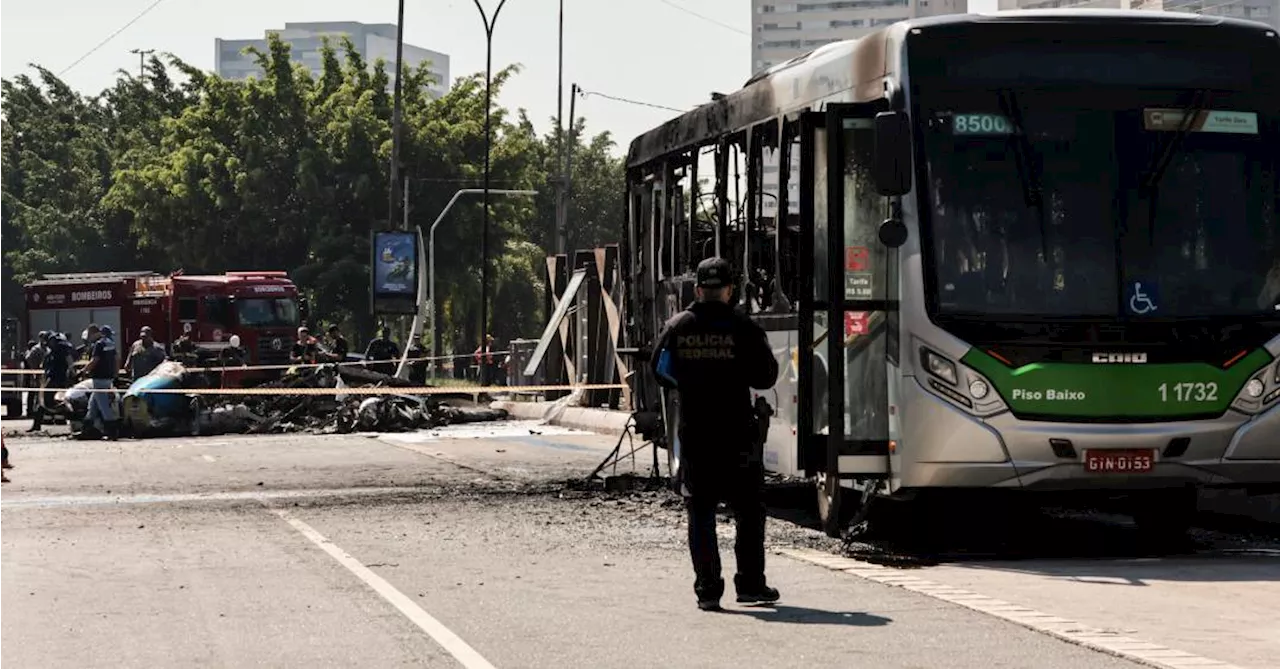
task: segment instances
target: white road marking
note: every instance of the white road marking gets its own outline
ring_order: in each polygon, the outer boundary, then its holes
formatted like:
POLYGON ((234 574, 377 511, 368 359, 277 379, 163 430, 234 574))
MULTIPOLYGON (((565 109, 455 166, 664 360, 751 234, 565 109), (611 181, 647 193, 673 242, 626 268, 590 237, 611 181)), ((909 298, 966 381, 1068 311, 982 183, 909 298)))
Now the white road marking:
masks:
POLYGON ((425 632, 467 669, 494 669, 493 665, 468 644, 405 595, 352 556, 334 544, 309 525, 282 509, 270 508, 272 512, 279 516, 297 531, 332 557, 425 632))
POLYGON ((898 587, 990 615, 1069 642, 1160 669, 1242 669, 1236 665, 1196 655, 1068 620, 968 591, 908 575, 902 571, 809 549, 784 548, 778 551, 785 556, 887 585, 898 587))
POLYGON ((202 454, 201 458, 210 463, 216 462, 216 458, 210 455, 206 454, 202 454))

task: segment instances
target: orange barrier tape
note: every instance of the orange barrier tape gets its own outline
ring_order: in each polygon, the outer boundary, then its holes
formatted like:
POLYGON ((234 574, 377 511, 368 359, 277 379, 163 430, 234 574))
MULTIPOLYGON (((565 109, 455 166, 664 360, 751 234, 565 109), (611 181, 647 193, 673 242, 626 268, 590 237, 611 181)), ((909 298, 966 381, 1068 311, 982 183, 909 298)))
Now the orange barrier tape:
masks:
MULTIPOLYGON (((242 371, 302 369, 307 368, 316 368, 330 365, 344 367, 365 367, 377 365, 399 365, 400 359, 396 358, 391 360, 308 363, 264 365, 218 366, 196 367, 184 367, 184 371, 195 372, 242 371)), ((7 375, 43 375, 43 370, 13 369, 1 369, 0 374, 7 375)), ((406 364, 411 363, 454 358, 465 358, 474 357, 470 354, 459 356, 448 356, 408 358, 406 364)), ((74 366, 78 368, 87 366, 87 361, 77 361, 74 366)), ((174 360, 168 358, 167 362, 174 360)), ((499 351, 492 354, 498 355, 499 351)))

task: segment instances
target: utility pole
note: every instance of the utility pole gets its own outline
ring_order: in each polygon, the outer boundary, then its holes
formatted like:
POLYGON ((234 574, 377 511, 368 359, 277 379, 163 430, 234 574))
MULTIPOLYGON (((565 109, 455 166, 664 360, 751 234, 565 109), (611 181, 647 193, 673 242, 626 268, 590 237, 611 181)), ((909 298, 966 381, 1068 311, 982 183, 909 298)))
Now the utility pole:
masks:
POLYGON ((399 0, 398 9, 394 88, 393 94, 392 145, 389 174, 389 202, 387 224, 388 228, 394 228, 396 219, 396 189, 400 185, 399 170, 399 160, 401 137, 402 113, 402 64, 404 33, 403 29, 405 5, 405 0, 399 0))
POLYGON ((130 53, 135 54, 139 56, 139 80, 145 76, 145 60, 147 56, 154 53, 155 49, 140 49, 136 48, 130 50, 130 53))
POLYGON ((402 226, 405 231, 409 230, 409 186, 410 180, 407 174, 403 177, 402 184, 403 201, 402 204, 402 226))
MULTIPOLYGON (((487 315, 489 290, 488 282, 489 274, 489 252, 488 248, 490 211, 489 203, 490 197, 491 112, 492 46, 494 27, 502 8, 507 0, 501 0, 491 19, 486 13, 479 0, 473 0, 484 22, 486 37, 485 119, 484 123, 485 141, 484 175, 483 182, 483 217, 481 247, 481 292, 479 346, 483 350, 488 327, 487 315)), ((482 384, 488 379, 482 375, 482 384)))
POLYGON ((563 175, 564 173, 563 192, 565 219, 558 231, 560 249, 566 249, 568 244, 567 223, 568 215, 572 201, 572 182, 571 169, 572 154, 575 143, 575 135, 574 131, 576 99, 579 91, 579 86, 575 82, 571 88, 569 111, 570 121, 566 138, 564 152, 563 175))
MULTIPOLYGON (((563 113, 564 33, 564 0, 559 0, 559 50, 557 100, 557 130, 560 143, 560 149, 562 160, 568 149, 564 132, 563 113)), ((567 191, 566 182, 568 178, 568 174, 562 174, 560 179, 556 186, 555 235, 555 243, 554 248, 557 255, 566 253, 566 243, 565 234, 567 219, 567 191)))

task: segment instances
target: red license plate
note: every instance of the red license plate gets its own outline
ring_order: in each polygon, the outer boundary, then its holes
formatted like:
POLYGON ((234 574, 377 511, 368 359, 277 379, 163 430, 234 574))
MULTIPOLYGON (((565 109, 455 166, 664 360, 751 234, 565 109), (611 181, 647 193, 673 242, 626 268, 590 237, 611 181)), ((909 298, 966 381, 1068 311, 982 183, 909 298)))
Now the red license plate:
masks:
POLYGON ((1153 470, 1156 452, 1152 449, 1138 449, 1136 450, 1086 450, 1084 462, 1086 472, 1097 473, 1144 473, 1153 470))

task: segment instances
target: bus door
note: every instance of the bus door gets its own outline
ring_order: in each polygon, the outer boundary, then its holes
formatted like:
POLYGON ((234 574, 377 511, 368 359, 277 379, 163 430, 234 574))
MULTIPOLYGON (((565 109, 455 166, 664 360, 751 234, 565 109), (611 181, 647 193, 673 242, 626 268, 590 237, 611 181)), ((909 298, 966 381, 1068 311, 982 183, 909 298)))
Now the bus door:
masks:
POLYGON ((830 106, 823 112, 806 112, 803 123, 801 191, 802 257, 812 259, 813 272, 806 272, 808 300, 801 300, 799 365, 803 377, 800 381, 801 424, 807 427, 800 440, 802 467, 819 480, 819 511, 828 532, 839 529, 843 508, 840 479, 880 479, 889 477, 889 356, 896 353, 897 299, 897 253, 879 242, 878 229, 888 215, 887 200, 875 191, 872 169, 875 114, 885 108, 880 104, 843 104, 830 106))

